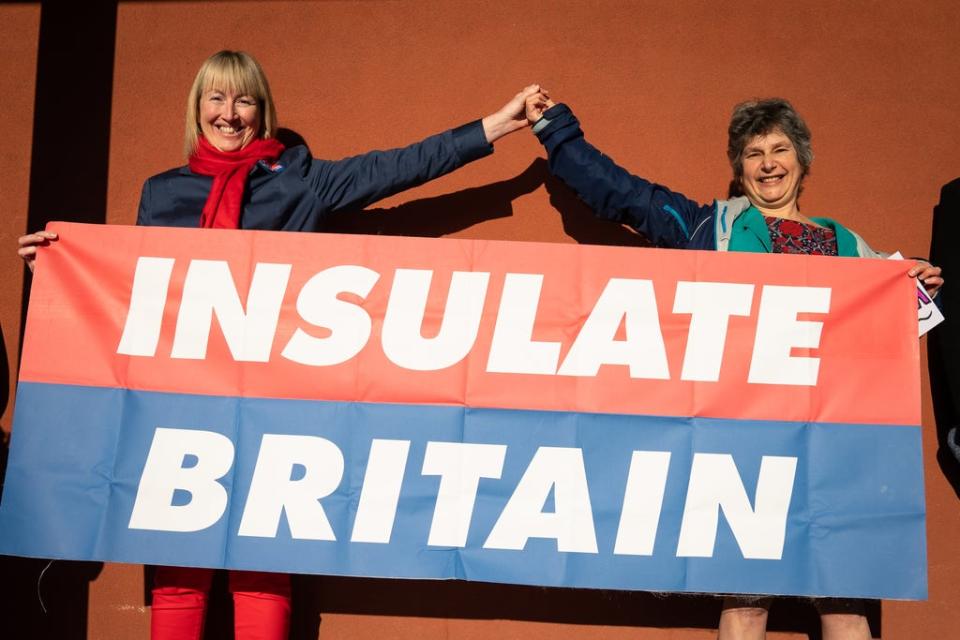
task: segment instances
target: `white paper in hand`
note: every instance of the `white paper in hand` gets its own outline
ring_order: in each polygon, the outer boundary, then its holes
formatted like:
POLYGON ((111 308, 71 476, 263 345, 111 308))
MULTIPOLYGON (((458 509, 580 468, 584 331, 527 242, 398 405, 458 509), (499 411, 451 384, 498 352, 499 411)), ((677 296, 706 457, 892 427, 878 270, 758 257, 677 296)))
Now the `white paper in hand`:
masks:
MULTIPOLYGON (((916 281, 917 291, 919 336, 922 336, 934 327, 943 322, 945 318, 940 310, 927 293, 919 279, 916 281)), ((902 260, 903 258, 899 251, 889 255, 889 259, 902 260)))

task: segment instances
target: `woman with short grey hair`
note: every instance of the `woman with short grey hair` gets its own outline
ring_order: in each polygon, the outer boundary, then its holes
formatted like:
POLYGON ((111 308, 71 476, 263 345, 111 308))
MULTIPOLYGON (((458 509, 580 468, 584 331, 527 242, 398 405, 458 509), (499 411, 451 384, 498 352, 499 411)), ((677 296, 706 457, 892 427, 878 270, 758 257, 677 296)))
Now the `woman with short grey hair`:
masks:
POLYGON ((743 178, 743 153, 748 144, 756 137, 779 129, 792 143, 802 170, 803 179, 809 173, 814 157, 811 142, 812 137, 809 128, 789 102, 781 98, 771 98, 762 100, 751 100, 740 103, 734 107, 728 131, 728 144, 727 155, 734 173, 734 182, 737 186, 743 178))
MULTIPOLYGON (((748 100, 735 106, 728 130, 728 156, 733 172, 731 198, 703 205, 665 187, 629 173, 586 141, 579 122, 567 105, 554 103, 543 90, 526 99, 526 113, 535 133, 547 150, 550 171, 566 183, 599 217, 631 226, 658 246, 685 249, 863 257, 881 257, 861 237, 830 218, 808 217, 801 212, 798 200, 813 160, 810 130, 789 102, 780 98, 748 100)), ((745 596, 725 598, 719 626, 719 639, 758 640, 764 638, 771 598, 745 596)), ((863 640, 871 636, 861 600, 819 599, 814 601, 820 614, 824 640, 863 640)), ((908 269, 907 276, 919 278, 932 295, 943 283, 939 268, 920 261, 908 269)))

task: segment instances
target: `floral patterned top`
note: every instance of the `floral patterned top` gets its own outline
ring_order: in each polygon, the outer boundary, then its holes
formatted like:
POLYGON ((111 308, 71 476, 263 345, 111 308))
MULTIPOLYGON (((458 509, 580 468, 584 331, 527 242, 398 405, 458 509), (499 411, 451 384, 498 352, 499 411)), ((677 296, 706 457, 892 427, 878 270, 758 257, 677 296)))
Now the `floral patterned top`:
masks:
POLYGON ((784 253, 812 255, 838 256, 838 250, 836 237, 833 230, 784 218, 764 216, 770 234, 773 253, 784 253))

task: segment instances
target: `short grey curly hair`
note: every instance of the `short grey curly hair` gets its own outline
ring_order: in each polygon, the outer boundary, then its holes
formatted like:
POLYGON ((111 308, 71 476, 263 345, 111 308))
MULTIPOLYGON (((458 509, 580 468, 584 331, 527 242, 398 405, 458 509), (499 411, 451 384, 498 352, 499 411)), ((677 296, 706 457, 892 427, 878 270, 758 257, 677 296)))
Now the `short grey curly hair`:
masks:
POLYGON ((736 195, 742 195, 739 184, 743 174, 743 152, 748 143, 756 136, 769 134, 773 131, 779 130, 790 139, 795 149, 804 177, 809 173, 814 156, 811 145, 811 133, 805 122, 787 100, 779 98, 745 100, 734 107, 728 130, 728 145, 727 154, 734 174, 732 187, 736 195))

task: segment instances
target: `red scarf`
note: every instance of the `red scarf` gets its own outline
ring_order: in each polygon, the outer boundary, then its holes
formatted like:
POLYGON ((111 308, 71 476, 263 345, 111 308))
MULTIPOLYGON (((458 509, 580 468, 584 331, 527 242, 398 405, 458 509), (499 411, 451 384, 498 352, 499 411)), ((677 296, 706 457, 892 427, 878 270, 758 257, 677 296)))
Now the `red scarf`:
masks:
POLYGON ((196 149, 189 159, 189 167, 192 172, 214 177, 212 187, 202 211, 199 227, 208 228, 239 228, 242 199, 249 174, 254 165, 260 160, 275 161, 284 150, 284 146, 275 139, 255 139, 240 150, 233 152, 224 152, 217 149, 201 135, 196 149))

